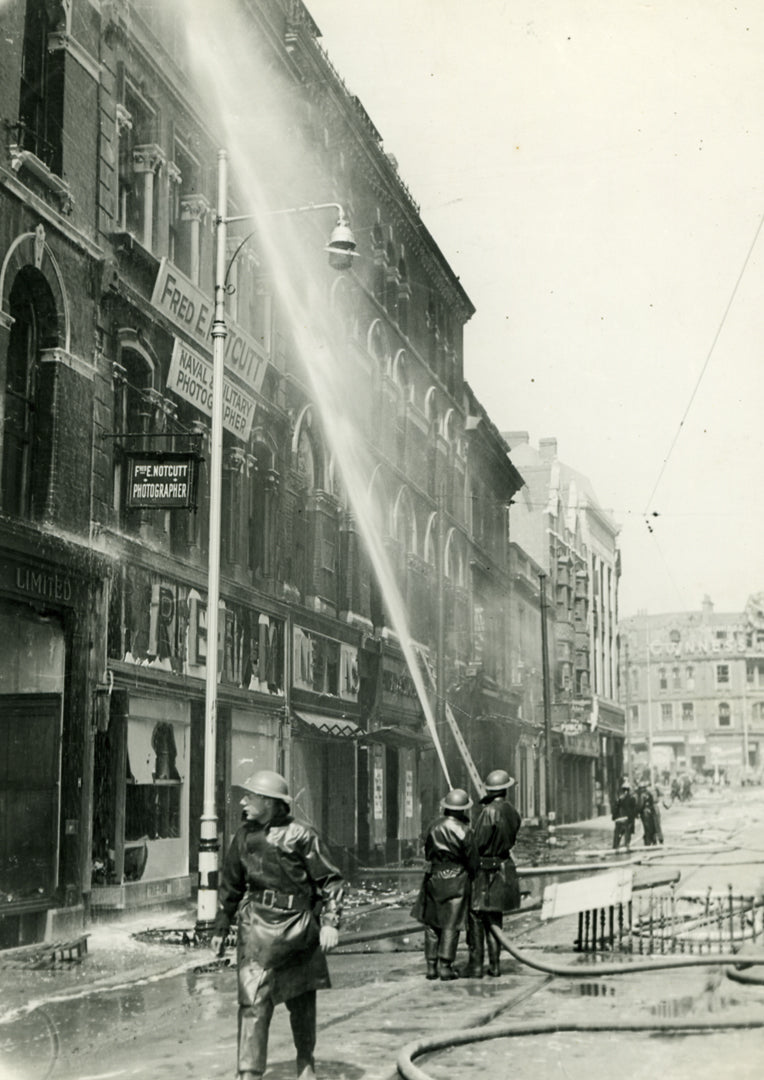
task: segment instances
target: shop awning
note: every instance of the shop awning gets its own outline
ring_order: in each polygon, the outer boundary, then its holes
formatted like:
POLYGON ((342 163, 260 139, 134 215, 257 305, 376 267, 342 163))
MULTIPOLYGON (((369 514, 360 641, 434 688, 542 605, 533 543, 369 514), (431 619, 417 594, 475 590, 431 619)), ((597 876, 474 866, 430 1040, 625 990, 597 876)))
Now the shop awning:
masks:
POLYGON ((377 728, 371 731, 362 733, 360 742, 376 742, 388 745, 407 746, 428 745, 431 741, 430 737, 404 727, 391 725, 377 728))
POLYGON ((346 718, 328 716, 294 709, 293 712, 296 719, 303 724, 316 731, 326 735, 343 738, 356 738, 362 733, 360 727, 353 721, 346 718))

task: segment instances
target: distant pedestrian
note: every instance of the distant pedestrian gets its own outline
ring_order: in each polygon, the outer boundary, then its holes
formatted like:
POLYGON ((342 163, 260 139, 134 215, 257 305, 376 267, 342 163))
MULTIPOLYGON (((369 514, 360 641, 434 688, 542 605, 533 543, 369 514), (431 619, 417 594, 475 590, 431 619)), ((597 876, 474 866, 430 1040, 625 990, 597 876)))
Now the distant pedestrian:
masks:
POLYGON ((474 978, 482 978, 485 949, 488 953, 488 974, 495 977, 500 975, 500 945, 490 928, 502 926, 503 914, 520 907, 520 893, 517 873, 511 855, 522 821, 520 814, 508 799, 508 791, 516 783, 504 769, 490 771, 485 782, 486 793, 482 800, 483 807, 474 824, 475 840, 479 858, 477 871, 473 885, 468 928, 469 962, 464 974, 474 978))
POLYGON ((275 1006, 282 1001, 287 1006, 297 1057, 298 1080, 315 1080, 314 1051, 316 1040, 316 991, 331 986, 325 954, 337 945, 344 882, 312 828, 295 822, 291 815, 291 798, 283 775, 263 769, 243 782, 247 793, 242 800, 246 819, 236 832, 224 862, 219 893, 219 908, 211 947, 220 955, 226 932, 238 913, 237 957, 238 973, 238 1080, 261 1080, 266 1070, 269 1027, 275 1006))
POLYGON ((662 818, 661 807, 668 809, 669 805, 663 799, 663 793, 661 788, 656 784, 652 789, 655 812, 656 841, 661 846, 664 842, 664 837, 662 827, 662 818))
POLYGON ((454 965, 460 932, 467 916, 471 882, 477 863, 476 850, 468 813, 473 804, 464 789, 455 788, 449 791, 441 803, 441 813, 428 828, 425 838, 425 856, 428 862, 419 895, 411 912, 412 916, 425 925, 424 944, 427 979, 453 980, 459 977, 454 965))
POLYGON ((621 784, 620 791, 615 803, 612 813, 612 818, 614 822, 613 849, 618 850, 623 839, 626 850, 629 850, 637 815, 637 802, 631 791, 631 787, 628 781, 624 780, 621 784))
POLYGON ((670 792, 672 805, 674 801, 681 799, 681 787, 679 779, 676 776, 672 778, 670 792))

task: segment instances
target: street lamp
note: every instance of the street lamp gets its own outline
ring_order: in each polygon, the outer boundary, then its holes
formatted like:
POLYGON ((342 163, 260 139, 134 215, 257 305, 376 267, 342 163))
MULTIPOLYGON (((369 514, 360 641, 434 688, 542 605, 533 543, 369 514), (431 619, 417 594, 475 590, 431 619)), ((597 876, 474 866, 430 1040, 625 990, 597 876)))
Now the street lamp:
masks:
MULTIPOLYGON (((216 914, 218 879, 218 836, 215 798, 218 660, 218 611, 220 595, 220 568, 224 374, 225 346, 228 331, 226 322, 225 299, 228 290, 227 272, 249 236, 243 239, 226 268, 226 228, 232 222, 254 220, 264 215, 227 216, 228 153, 221 148, 218 153, 216 235, 214 278, 214 311, 212 327, 212 407, 209 482, 210 487, 208 553, 207 649, 205 681, 204 776, 199 851, 199 876, 197 900, 197 932, 208 933, 212 928, 216 914)), ((329 253, 329 265, 338 270, 348 270, 357 256, 356 243, 342 206, 336 203, 320 203, 271 212, 277 214, 293 214, 333 208, 338 211, 338 219, 325 250, 329 253)))

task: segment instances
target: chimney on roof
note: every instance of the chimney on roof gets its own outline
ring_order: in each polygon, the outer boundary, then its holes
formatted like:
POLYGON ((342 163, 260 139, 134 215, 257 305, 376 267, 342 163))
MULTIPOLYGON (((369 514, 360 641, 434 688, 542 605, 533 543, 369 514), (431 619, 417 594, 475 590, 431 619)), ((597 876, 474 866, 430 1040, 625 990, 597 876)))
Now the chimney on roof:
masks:
POLYGON ((702 604, 702 613, 704 618, 708 619, 713 613, 714 605, 708 594, 706 594, 703 599, 702 604))
POLYGON ((539 453, 542 460, 546 463, 550 463, 556 459, 557 455, 557 438, 544 438, 539 440, 539 453))
POLYGON ((503 433, 503 437, 511 449, 521 445, 525 445, 529 444, 529 435, 528 431, 512 431, 503 433))

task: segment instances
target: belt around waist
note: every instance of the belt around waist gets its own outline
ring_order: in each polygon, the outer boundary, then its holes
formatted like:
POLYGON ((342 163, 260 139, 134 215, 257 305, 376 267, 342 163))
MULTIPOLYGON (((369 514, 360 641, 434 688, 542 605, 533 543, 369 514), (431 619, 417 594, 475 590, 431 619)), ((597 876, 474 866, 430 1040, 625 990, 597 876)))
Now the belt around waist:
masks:
POLYGON ((480 857, 479 862, 479 868, 489 870, 498 870, 502 865, 505 860, 503 860, 497 857, 480 857))
POLYGON ((310 910, 312 906, 312 897, 300 894, 291 894, 269 889, 250 889, 248 893, 249 898, 255 902, 269 908, 274 908, 287 911, 299 911, 310 910))

